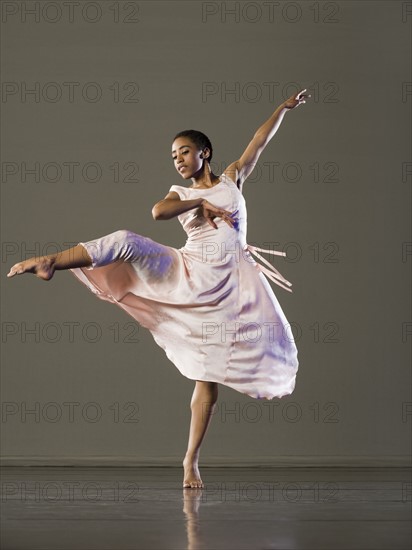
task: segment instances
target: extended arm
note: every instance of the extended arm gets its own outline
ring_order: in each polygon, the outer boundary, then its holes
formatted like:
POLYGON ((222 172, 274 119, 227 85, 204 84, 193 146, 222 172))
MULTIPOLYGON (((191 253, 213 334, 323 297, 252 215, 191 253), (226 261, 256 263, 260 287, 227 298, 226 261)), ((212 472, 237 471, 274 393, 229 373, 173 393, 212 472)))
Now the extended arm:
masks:
POLYGON ((305 102, 306 98, 311 96, 304 93, 306 89, 292 96, 278 107, 265 123, 260 126, 256 132, 240 158, 229 166, 226 171, 231 178, 240 187, 253 170, 261 154, 280 126, 284 116, 288 111, 305 102))

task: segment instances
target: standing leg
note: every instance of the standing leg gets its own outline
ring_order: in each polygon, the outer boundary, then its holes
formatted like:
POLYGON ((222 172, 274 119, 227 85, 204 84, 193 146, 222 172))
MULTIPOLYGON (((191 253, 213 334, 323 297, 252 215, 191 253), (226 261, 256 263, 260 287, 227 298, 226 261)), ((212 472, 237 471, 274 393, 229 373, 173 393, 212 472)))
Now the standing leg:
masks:
POLYGON ((211 419, 218 396, 218 384, 214 382, 196 381, 196 385, 193 394, 191 402, 191 410, 192 414, 191 419, 189 438, 187 451, 183 462, 184 472, 183 488, 202 488, 203 486, 198 467, 198 462, 200 451, 200 447, 211 419))

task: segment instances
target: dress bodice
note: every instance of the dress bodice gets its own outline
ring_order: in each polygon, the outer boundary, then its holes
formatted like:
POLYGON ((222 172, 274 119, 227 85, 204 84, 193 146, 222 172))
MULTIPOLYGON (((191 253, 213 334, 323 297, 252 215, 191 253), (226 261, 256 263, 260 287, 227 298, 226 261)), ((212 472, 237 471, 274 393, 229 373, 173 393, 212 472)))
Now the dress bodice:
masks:
POLYGON ((224 243, 231 244, 238 243, 242 246, 246 245, 247 217, 246 203, 244 197, 235 184, 226 174, 221 174, 219 183, 210 188, 195 188, 172 185, 170 191, 176 191, 182 200, 188 200, 201 197, 206 199, 213 205, 226 210, 234 214, 232 217, 235 221, 233 229, 221 217, 213 218, 218 228, 217 230, 211 226, 203 216, 201 208, 194 208, 179 215, 178 219, 187 235, 187 239, 186 246, 193 247, 200 246, 204 243, 211 242, 220 244, 224 243))
POLYGON ((178 219, 187 235, 187 241, 181 250, 186 251, 193 257, 200 261, 212 264, 220 264, 232 261, 239 261, 239 255, 257 265, 258 269, 279 286, 290 292, 291 283, 284 278, 270 263, 256 251, 260 251, 280 256, 287 256, 284 252, 263 249, 248 244, 246 239, 247 233, 247 212, 245 199, 235 183, 224 172, 220 177, 219 183, 210 188, 196 188, 173 185, 169 188, 178 194, 181 200, 189 200, 201 197, 206 199, 213 205, 224 209, 232 213, 232 218, 235 222, 233 228, 220 217, 213 218, 218 230, 211 226, 204 217, 200 207, 191 209, 179 215, 178 219), (267 267, 255 261, 252 257, 252 253, 262 261, 267 267))

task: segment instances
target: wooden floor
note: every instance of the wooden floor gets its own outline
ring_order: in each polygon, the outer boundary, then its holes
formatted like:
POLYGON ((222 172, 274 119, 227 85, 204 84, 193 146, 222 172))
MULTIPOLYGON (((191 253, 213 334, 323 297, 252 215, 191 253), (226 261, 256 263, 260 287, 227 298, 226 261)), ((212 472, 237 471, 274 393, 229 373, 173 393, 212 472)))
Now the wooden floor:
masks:
POLYGON ((412 487, 411 470, 400 468, 202 468, 202 476, 206 485, 203 490, 182 489, 182 469, 161 467, 147 468, 9 467, 1 470, 2 511, 1 550, 104 550, 161 549, 254 550, 266 549, 289 550, 411 550, 412 487))

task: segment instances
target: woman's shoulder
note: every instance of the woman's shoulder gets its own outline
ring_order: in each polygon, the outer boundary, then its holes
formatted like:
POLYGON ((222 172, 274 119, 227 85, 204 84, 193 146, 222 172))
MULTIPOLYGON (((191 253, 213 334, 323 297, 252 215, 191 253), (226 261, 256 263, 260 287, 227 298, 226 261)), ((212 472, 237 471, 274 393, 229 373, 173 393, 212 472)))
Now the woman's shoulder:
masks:
POLYGON ((183 200, 185 199, 188 192, 186 187, 177 185, 172 185, 169 190, 169 193, 176 193, 182 201, 183 200))
POLYGON ((175 185, 175 184, 171 186, 170 189, 178 188, 179 189, 186 189, 188 188, 183 186, 177 185, 175 185))

